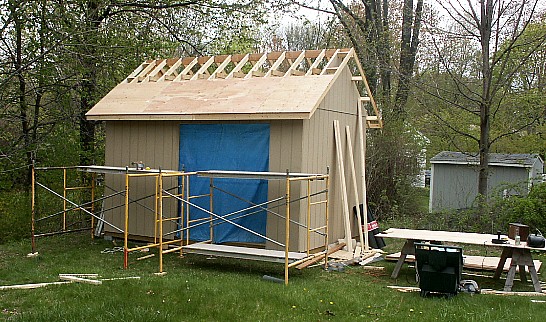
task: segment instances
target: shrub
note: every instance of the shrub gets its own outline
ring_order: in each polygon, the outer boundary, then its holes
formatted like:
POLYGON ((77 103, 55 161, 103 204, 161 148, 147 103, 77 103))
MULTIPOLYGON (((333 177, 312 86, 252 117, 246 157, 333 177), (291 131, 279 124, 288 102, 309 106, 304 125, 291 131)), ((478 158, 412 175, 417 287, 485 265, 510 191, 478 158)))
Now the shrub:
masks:
MULTIPOLYGON (((534 186, 527 196, 519 195, 511 196, 507 198, 493 198, 487 201, 478 199, 472 208, 457 210, 445 210, 432 213, 425 213, 418 215, 407 214, 405 219, 399 221, 404 227, 422 229, 490 233, 494 234, 499 230, 503 232, 508 232, 509 223, 515 222, 528 225, 533 233, 537 229, 546 233, 546 183, 542 183, 534 186)), ((492 195, 501 195, 493 193, 492 195)))
POLYGON ((516 222, 528 225, 533 232, 536 228, 542 231, 546 231, 546 184, 542 183, 533 187, 529 194, 526 196, 512 196, 508 198, 495 200, 491 205, 491 211, 496 214, 496 220, 500 230, 507 230, 510 222, 516 222))
POLYGON ((17 240, 31 236, 30 235, 31 226, 30 205, 29 196, 23 192, 0 192, 0 245, 11 240, 17 240))

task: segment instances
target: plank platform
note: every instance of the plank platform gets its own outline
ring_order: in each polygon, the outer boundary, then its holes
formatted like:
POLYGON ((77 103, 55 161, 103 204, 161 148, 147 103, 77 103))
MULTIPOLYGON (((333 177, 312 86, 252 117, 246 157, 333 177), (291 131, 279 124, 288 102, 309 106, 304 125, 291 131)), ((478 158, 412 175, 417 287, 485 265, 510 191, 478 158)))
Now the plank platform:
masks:
MULTIPOLYGON (((496 270, 499 263, 500 259, 499 257, 488 257, 467 255, 463 255, 463 264, 464 268, 470 269, 474 269, 494 271, 496 270)), ((398 252, 385 256, 385 259, 391 261, 397 261, 402 253, 398 252)), ((534 260, 534 265, 537 271, 539 271, 542 264, 540 260, 534 260)), ((405 259, 406 262, 412 262, 416 261, 414 255, 408 255, 405 259)), ((506 272, 510 269, 510 262, 507 261, 503 267, 503 271, 506 272)), ((519 266, 517 269, 519 272, 519 266)), ((525 270, 528 271, 528 269, 525 270)))
MULTIPOLYGON (((235 258, 249 260, 264 261, 280 263, 285 263, 285 252, 278 250, 270 250, 245 247, 214 244, 207 244, 197 243, 185 246, 184 245, 183 252, 188 253, 192 253, 204 255, 235 258)), ((289 263, 307 257, 307 253, 293 252, 289 252, 289 263)))

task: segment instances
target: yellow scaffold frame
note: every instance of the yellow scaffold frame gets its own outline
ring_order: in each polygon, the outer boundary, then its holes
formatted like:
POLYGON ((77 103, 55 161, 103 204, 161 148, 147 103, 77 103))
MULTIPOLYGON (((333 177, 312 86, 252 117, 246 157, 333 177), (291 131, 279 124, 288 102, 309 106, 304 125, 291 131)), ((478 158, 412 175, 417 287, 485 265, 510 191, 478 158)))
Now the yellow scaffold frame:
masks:
MULTIPOLYGON (((159 273, 163 273, 163 254, 179 251, 181 256, 186 252, 277 262, 284 262, 285 284, 288 284, 289 268, 317 255, 310 252, 324 248, 324 266, 328 264, 328 229, 329 175, 314 174, 262 172, 228 171, 209 171, 187 172, 150 169, 146 170, 124 167, 86 166, 66 167, 32 168, 32 252, 36 251, 36 237, 72 232, 66 229, 66 216, 69 211, 80 210, 91 217, 91 228, 92 237, 96 219, 124 234, 124 267, 128 268, 128 253, 148 248, 158 248, 159 260, 159 273), (278 180, 285 180, 285 195, 261 204, 253 204, 247 201, 252 206, 224 215, 214 214, 214 190, 222 190, 214 185, 215 180, 221 180, 221 178, 278 180), (155 194, 146 197, 154 197, 154 242, 143 246, 129 247, 130 232, 129 227, 129 205, 135 201, 130 199, 130 182, 137 178, 155 178, 155 194), (261 237, 281 247, 283 251, 230 246, 229 253, 220 251, 219 247, 229 247, 213 243, 214 226, 220 223, 227 223, 261 237), (266 212, 284 219, 285 227, 285 238, 284 243, 279 242, 234 222, 237 218, 228 218, 252 209, 266 212), (124 194, 124 226, 122 230, 95 214, 95 203, 120 194, 124 194), (63 210, 55 214, 36 219, 36 186, 42 187, 63 201, 63 210), (125 189, 96 199, 97 173, 125 174, 125 189), (63 192, 59 193, 36 180, 36 170, 63 170, 63 192), (35 234, 36 220, 63 215, 63 227, 61 231, 42 234, 35 234), (306 228, 305 252, 290 252, 290 224, 306 228), (73 170, 92 173, 90 186, 69 187, 67 179, 67 170, 73 170), (210 189, 208 194, 190 196, 190 177, 210 177, 210 189), (209 225, 211 239, 191 244, 189 233, 190 229, 205 224, 209 225), (305 212, 305 223, 300 223, 292 219, 291 204, 306 199, 305 212), (91 201, 81 205, 68 198, 68 191, 90 189, 91 201), (182 204, 174 215, 167 216, 164 212, 164 201, 170 198, 175 199, 182 204), (325 207, 321 212, 325 217, 318 227, 310 227, 315 207, 325 207), (174 194, 164 187, 164 178, 178 178, 178 193, 174 194), (285 216, 281 215, 267 208, 267 204, 282 202, 279 206, 285 206, 285 216), (191 208, 197 208, 210 216, 199 219, 191 219, 191 208), (191 200, 209 197, 209 209, 200 208, 191 200), (311 234, 320 234, 323 238, 324 243, 312 249, 311 234), (291 196, 292 185, 298 184, 307 193, 298 197, 291 196), (165 224, 176 221, 178 229, 165 233, 165 224), (322 187, 316 187, 317 191, 313 191, 313 183, 324 182, 322 187), (199 247, 207 245, 207 251, 199 247), (168 235, 176 237, 165 239, 168 235), (68 209, 68 203, 74 207, 68 209), (321 200, 316 196, 324 196, 321 200), (177 247, 168 248, 173 245, 177 247)), ((153 257, 154 253, 138 258, 141 259, 153 257)), ((248 216, 257 212, 253 212, 242 216, 248 216)))

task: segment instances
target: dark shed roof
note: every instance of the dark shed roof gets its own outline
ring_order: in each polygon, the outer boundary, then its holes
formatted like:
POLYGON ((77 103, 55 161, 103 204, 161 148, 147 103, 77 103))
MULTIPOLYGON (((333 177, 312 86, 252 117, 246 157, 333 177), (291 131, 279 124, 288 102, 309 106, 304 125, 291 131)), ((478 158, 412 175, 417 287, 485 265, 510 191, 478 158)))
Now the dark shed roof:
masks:
MULTIPOLYGON (((489 155, 489 165, 520 167, 533 167, 538 158, 539 162, 543 162, 538 154, 513 154, 491 153, 489 155)), ((479 155, 476 153, 467 153, 447 151, 443 151, 432 158, 430 162, 437 164, 441 163, 446 164, 452 164, 475 165, 479 164, 479 155)))

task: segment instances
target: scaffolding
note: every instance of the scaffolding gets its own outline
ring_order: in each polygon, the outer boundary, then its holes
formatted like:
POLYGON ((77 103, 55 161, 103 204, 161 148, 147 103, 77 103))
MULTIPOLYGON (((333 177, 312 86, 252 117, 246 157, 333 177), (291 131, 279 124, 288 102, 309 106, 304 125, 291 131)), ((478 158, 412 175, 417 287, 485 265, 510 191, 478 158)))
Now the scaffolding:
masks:
MULTIPOLYGON (((36 173, 33 168, 32 213, 32 246, 35 253, 35 238, 49 235, 68 232, 63 225, 62 231, 35 234, 35 223, 50 218, 63 215, 63 221, 68 212, 78 208, 90 217, 90 227, 85 228, 93 231, 95 220, 101 224, 109 226, 124 236, 124 268, 128 267, 128 257, 129 253, 147 248, 158 248, 159 273, 163 273, 163 255, 173 252, 189 253, 284 263, 284 282, 288 284, 289 269, 313 256, 312 250, 324 249, 324 266, 328 261, 328 201, 329 175, 296 173, 228 171, 203 171, 193 172, 167 171, 159 169, 145 169, 122 167, 81 166, 77 167, 37 168, 35 170, 63 170, 64 176, 63 193, 59 193, 36 180, 36 173), (284 180, 285 194, 259 204, 255 204, 217 186, 214 182, 225 178, 236 179, 284 180), (154 198, 154 209, 146 209, 153 213, 154 231, 153 242, 143 246, 129 247, 130 231, 129 227, 130 205, 150 197, 154 198), (214 226, 228 224, 261 238, 281 249, 277 250, 214 244, 214 226), (284 241, 276 240, 242 225, 236 220, 262 212, 284 219, 284 241), (41 217, 37 216, 35 204, 35 186, 39 186, 63 200, 63 210, 54 214, 41 217), (96 203, 120 195, 124 196, 123 227, 119 228, 104 219, 103 212, 120 207, 119 205, 106 209, 101 209, 99 215, 95 213, 96 203), (97 177, 106 173, 125 175, 125 186, 123 191, 115 191, 109 195, 96 199, 97 177), (248 207, 225 214, 214 213, 214 194, 219 192, 227 194, 248 204, 248 207), (139 178, 153 178, 155 182, 155 193, 138 199, 131 199, 130 183, 139 178), (66 184, 66 170, 74 169, 91 174, 90 186, 70 187, 66 184), (290 239, 291 225, 305 229, 305 251, 290 251, 290 239), (190 196, 190 182, 197 177, 209 178, 209 193, 190 196), (89 189, 92 200, 81 205, 67 197, 67 192, 79 189, 89 189), (208 240, 192 243, 190 230, 208 224, 210 237, 208 240), (303 223, 293 219, 292 208, 294 203, 305 201, 305 214, 303 223), (179 204, 174 214, 166 212, 164 206, 165 200, 174 200, 179 204), (165 178, 174 178, 179 181, 177 186, 169 188, 163 187, 165 178), (300 196, 291 196, 291 191, 296 183, 306 192, 300 196), (208 198, 209 209, 199 206, 194 200, 208 198), (196 209, 209 215, 202 218, 193 218, 192 214, 196 209), (324 217, 314 227, 311 223, 317 213, 324 217), (313 246, 312 235, 318 235, 322 242, 313 246), (284 215, 271 209, 284 207, 284 215), (172 230, 166 229, 174 224, 176 228, 172 230), (74 206, 67 209, 67 204, 74 206)), ((138 258, 143 259, 155 256, 151 254, 138 258)))

